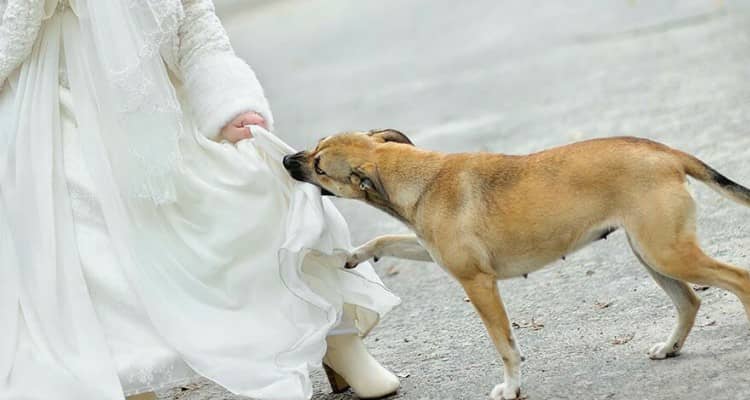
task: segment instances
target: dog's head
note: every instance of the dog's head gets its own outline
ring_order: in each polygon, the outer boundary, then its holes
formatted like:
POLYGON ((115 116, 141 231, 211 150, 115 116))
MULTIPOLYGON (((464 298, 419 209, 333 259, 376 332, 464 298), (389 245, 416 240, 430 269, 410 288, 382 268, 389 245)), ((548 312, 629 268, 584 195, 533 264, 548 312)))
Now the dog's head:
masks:
POLYGON ((387 204, 389 200, 387 191, 383 186, 378 169, 376 151, 379 146, 392 143, 407 145, 414 145, 402 132, 390 129, 365 132, 345 133, 327 137, 319 141, 314 149, 285 156, 283 162, 284 166, 294 179, 319 186, 325 195, 364 200, 376 204, 387 204))

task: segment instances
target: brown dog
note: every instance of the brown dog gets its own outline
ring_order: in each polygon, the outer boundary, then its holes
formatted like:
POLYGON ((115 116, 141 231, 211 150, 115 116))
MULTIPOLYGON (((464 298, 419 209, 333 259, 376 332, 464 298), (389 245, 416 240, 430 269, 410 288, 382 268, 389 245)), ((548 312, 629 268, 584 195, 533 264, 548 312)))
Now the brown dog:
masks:
POLYGON ((750 205, 750 190, 731 181, 695 157, 652 141, 629 137, 589 140, 524 156, 481 153, 467 154, 446 154, 415 148, 407 137, 394 130, 348 133, 325 138, 314 149, 285 157, 284 165, 295 179, 317 185, 327 194, 363 200, 403 221, 416 235, 381 236, 356 249, 346 266, 351 267, 366 259, 389 256, 437 262, 459 281, 476 308, 504 362, 504 383, 493 388, 492 399, 514 399, 520 395, 520 355, 495 281, 528 274, 622 227, 636 256, 673 301, 678 311, 678 324, 667 340, 654 346, 648 353, 653 360, 677 355, 693 325, 700 301, 686 281, 727 289, 739 297, 750 319, 750 272, 709 258, 698 246, 695 231, 695 204, 686 187, 686 175, 701 181, 722 194, 745 205, 750 205))

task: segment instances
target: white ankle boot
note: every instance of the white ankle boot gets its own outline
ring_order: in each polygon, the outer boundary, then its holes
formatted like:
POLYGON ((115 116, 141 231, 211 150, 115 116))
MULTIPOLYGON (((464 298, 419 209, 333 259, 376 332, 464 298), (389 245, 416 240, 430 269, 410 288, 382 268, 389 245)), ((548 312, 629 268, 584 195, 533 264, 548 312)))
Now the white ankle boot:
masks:
POLYGON ((327 339, 328 347, 326 355, 323 360, 325 370, 334 393, 340 393, 351 387, 358 397, 368 399, 384 397, 393 394, 398 390, 400 383, 397 377, 386 369, 371 356, 365 347, 359 335, 353 334, 329 336, 327 339))

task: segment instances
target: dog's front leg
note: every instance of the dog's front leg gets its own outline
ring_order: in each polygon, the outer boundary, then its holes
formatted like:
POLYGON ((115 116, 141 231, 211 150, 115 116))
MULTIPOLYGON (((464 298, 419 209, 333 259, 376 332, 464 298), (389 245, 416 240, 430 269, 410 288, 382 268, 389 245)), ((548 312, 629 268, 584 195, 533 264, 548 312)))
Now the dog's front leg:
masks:
POLYGON ((496 278, 488 274, 480 273, 470 278, 459 278, 465 291, 481 318, 497 350, 501 356, 504 368, 504 382, 495 386, 490 395, 492 400, 511 399, 516 399, 520 397, 521 372, 520 373, 521 356, 513 336, 509 320, 498 290, 496 278))
POLYGON ((362 262, 372 258, 376 261, 383 257, 392 257, 420 261, 434 261, 430 255, 420 243, 415 235, 385 235, 376 238, 355 249, 349 257, 346 264, 346 268, 353 268, 362 262))

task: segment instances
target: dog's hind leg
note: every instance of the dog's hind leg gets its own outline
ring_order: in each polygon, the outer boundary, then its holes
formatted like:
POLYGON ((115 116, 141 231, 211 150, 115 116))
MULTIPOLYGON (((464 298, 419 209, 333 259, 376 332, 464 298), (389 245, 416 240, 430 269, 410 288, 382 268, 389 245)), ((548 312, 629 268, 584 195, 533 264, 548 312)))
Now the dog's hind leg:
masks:
POLYGON ((646 264, 660 274, 677 281, 689 282, 722 288, 735 294, 741 301, 750 320, 750 271, 715 260, 705 254, 698 245, 695 233, 694 212, 694 204, 687 191, 673 188, 661 187, 659 192, 644 196, 640 204, 649 206, 641 208, 639 213, 629 217, 625 224, 631 244, 635 251, 646 264))
POLYGON ((677 279, 705 285, 717 287, 730 291, 738 297, 744 306, 749 321, 750 319, 750 271, 715 260, 703 253, 693 239, 682 242, 676 243, 673 248, 661 253, 657 252, 653 257, 657 261, 653 264, 660 273, 677 279))
POLYGON ((666 342, 658 343, 651 347, 648 353, 649 357, 656 360, 677 356, 682 347, 694 324, 695 320, 701 301, 690 286, 686 283, 666 276, 658 272, 647 263, 632 244, 631 246, 636 256, 659 286, 666 292, 673 302, 677 310, 677 324, 666 342))
POLYGON ((750 271, 715 260, 708 256, 692 241, 676 245, 677 249, 671 254, 664 255, 662 273, 683 280, 699 284, 717 287, 730 291, 738 297, 744 306, 749 321, 750 319, 750 271), (686 268, 675 268, 680 263, 685 263, 686 268))
POLYGON ((346 262, 346 268, 353 268, 360 263, 372 258, 376 261, 383 257, 392 257, 420 261, 433 261, 432 257, 421 244, 415 235, 384 235, 371 240, 354 250, 346 262))
POLYGON ((521 356, 515 341, 509 320, 498 290, 496 278, 490 274, 479 273, 470 278, 459 278, 460 282, 483 322, 497 350, 500 354, 504 365, 504 382, 496 386, 492 391, 491 396, 492 400, 509 399, 515 399, 520 397, 520 384, 521 374, 520 370, 521 356))

